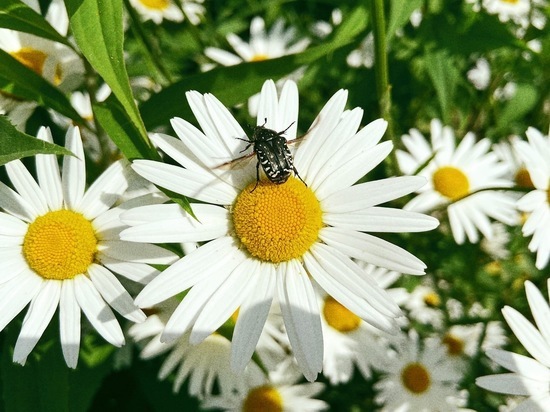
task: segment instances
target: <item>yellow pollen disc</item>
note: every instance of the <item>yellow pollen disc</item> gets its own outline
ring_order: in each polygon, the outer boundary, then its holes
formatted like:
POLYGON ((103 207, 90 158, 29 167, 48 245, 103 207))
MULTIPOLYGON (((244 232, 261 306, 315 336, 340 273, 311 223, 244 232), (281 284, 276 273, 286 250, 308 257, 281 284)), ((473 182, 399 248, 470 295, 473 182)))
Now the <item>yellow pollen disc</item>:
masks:
POLYGON ((97 250, 97 239, 91 223, 80 214, 70 210, 60 210, 50 212, 37 218, 29 226, 23 242, 23 254, 30 268, 43 278, 59 280, 70 279, 81 273, 85 273, 87 269, 94 260, 97 250))
POLYGON ((494 261, 487 263, 484 267, 484 268, 488 274, 493 275, 495 276, 500 274, 502 271, 502 266, 500 262, 496 261, 494 261))
POLYGON ((265 385, 250 390, 246 399, 243 404, 242 411, 245 412, 283 412, 282 398, 279 392, 275 388, 265 385))
POLYGON ((519 3, 519 0, 500 0, 504 3, 515 4, 519 3))
POLYGON ((269 56, 265 54, 254 54, 250 60, 251 62, 255 62, 264 61, 269 59, 269 56))
POLYGON ((324 300, 323 314, 326 321, 331 327, 343 333, 354 331, 359 327, 362 319, 350 311, 333 298, 329 296, 324 300))
POLYGON ((426 294, 423 299, 425 304, 428 306, 433 307, 438 307, 441 303, 441 299, 437 293, 433 292, 426 294))
POLYGON ((62 82, 63 78, 63 72, 61 64, 57 64, 55 68, 54 79, 54 84, 57 86, 62 82))
POLYGON ((457 199, 468 194, 470 190, 470 185, 467 176, 460 170, 451 166, 445 166, 440 168, 434 173, 432 178, 433 180, 434 189, 444 196, 452 200, 457 199))
POLYGON ((447 334, 442 338, 442 343, 447 346, 447 353, 452 356, 461 356, 464 352, 464 341, 458 337, 451 334, 447 334))
POLYGON ((525 168, 520 168, 516 173, 515 178, 515 182, 517 186, 525 188, 534 188, 534 185, 532 181, 529 173, 527 169, 525 168))
POLYGON ((430 374, 422 364, 418 363, 410 363, 402 370, 401 377, 402 382, 405 388, 411 392, 415 394, 420 394, 424 392, 429 389, 431 383, 430 374))
POLYGON ((141 3, 146 7, 150 9, 158 10, 162 10, 166 9, 169 5, 169 0, 140 0, 141 3))
POLYGON ((47 56, 44 52, 34 49, 30 47, 24 47, 19 50, 15 52, 10 52, 11 56, 18 60, 18 61, 32 70, 37 74, 42 75, 44 64, 47 56))
POLYGON ((252 191, 257 182, 250 183, 238 196, 233 209, 233 221, 236 234, 250 254, 262 260, 277 263, 301 257, 318 238, 318 233, 322 226, 322 214, 319 202, 312 191, 299 180, 291 176, 285 184, 275 184, 264 180, 252 191))

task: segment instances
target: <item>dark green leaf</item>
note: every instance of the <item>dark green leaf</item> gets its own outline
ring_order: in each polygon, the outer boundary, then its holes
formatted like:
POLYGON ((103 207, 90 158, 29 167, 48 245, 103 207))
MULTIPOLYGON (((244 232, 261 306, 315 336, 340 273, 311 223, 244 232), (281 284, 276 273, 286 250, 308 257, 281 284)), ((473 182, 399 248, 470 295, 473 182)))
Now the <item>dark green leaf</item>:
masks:
POLYGON ((147 128, 151 129, 165 123, 174 116, 191 118, 191 112, 185 97, 185 92, 191 89, 204 93, 212 93, 227 106, 233 106, 244 101, 254 94, 259 92, 262 85, 266 79, 279 79, 300 67, 312 63, 321 58, 352 42, 356 36, 366 28, 367 12, 362 8, 357 8, 345 20, 328 41, 318 46, 312 47, 302 53, 259 62, 250 62, 228 67, 219 67, 208 72, 189 77, 174 84, 153 96, 141 106, 142 115, 147 128))
POLYGON ((408 22, 411 15, 413 11, 421 7, 425 0, 391 0, 390 12, 388 18, 388 23, 386 31, 387 35, 387 41, 390 41, 393 36, 394 36, 396 31, 404 26, 408 22))
POLYGON ((139 132, 118 100, 112 93, 104 102, 93 105, 94 116, 102 127, 107 133, 127 159, 145 158, 161 160, 157 153, 151 146, 147 146, 141 137, 139 132))
POLYGON ((71 105, 66 96, 58 89, 50 83, 7 53, 0 49, 0 84, 2 91, 25 99, 33 100, 44 106, 55 110, 79 123, 84 123, 84 121, 71 105))
POLYGON ((508 101, 499 115, 497 122, 497 129, 505 128, 512 123, 522 118, 534 108, 538 100, 538 93, 536 87, 531 84, 518 84, 515 95, 508 101))
POLYGON ((19 131, 13 126, 5 116, 0 116, 0 166, 13 160, 38 154, 46 154, 69 155, 72 153, 63 147, 43 141, 19 131))
POLYGON ((66 0, 66 5, 70 21, 70 25, 76 41, 82 52, 91 65, 102 77, 112 90, 126 111, 134 126, 139 132, 142 140, 147 141, 146 132, 132 94, 126 69, 124 64, 123 49, 122 4, 121 0, 66 0))
POLYGON ((0 4, 0 27, 28 33, 67 45, 69 45, 68 41, 62 36, 39 14, 19 0, 3 0, 0 4))
POLYGON ((454 64, 453 59, 445 50, 428 53, 425 57, 425 67, 431 79, 435 89, 441 109, 443 122, 449 123, 450 110, 454 97, 459 78, 459 74, 454 64))

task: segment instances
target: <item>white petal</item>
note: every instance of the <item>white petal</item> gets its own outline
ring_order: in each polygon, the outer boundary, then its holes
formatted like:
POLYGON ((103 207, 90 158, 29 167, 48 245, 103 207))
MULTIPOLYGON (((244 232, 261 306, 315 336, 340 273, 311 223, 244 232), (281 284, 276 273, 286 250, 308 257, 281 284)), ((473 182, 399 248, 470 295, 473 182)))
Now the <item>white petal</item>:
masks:
POLYGON ((43 282, 42 278, 29 271, 24 272, 0 286, 0 331, 4 329, 7 324, 29 303, 40 290, 43 282))
POLYGON ((530 395, 534 393, 542 393, 549 390, 547 388, 548 383, 534 380, 514 374, 497 374, 499 375, 486 376, 480 377, 476 379, 476 385, 491 391, 512 395, 530 395))
POLYGON ((161 264, 171 264, 177 260, 177 255, 170 251, 159 246, 154 245, 137 243, 122 241, 101 241, 98 245, 98 250, 100 254, 99 258, 100 260, 105 256, 118 260, 127 261, 138 263, 161 264))
POLYGON ((550 382, 550 369, 540 363, 532 358, 511 352, 493 348, 487 350, 487 356, 503 367, 513 372, 517 373, 526 377, 542 381, 546 381, 550 382))
POLYGON ((125 169, 130 165, 124 160, 120 160, 110 165, 95 181, 88 189, 80 201, 74 205, 74 209, 81 211, 87 219, 92 220, 106 211, 119 199, 128 186, 128 181, 125 175, 125 169))
MULTIPOLYGON (((47 200, 50 210, 60 210, 63 206, 63 193, 60 172, 57 157, 54 155, 37 154, 35 157, 36 161, 37 177, 41 188, 47 200)), ((41 127, 38 132, 37 138, 52 143, 53 141, 49 128, 41 127)))
POLYGON ((319 236, 322 241, 328 245, 332 246, 349 256, 387 269, 409 274, 418 275, 423 274, 426 267, 422 261, 403 249, 387 241, 365 233, 346 230, 346 229, 326 227, 320 231, 319 236))
POLYGON ((508 324, 518 339, 529 353, 536 359, 547 367, 550 366, 550 346, 534 326, 522 315, 516 310, 508 306, 506 306, 501 310, 508 324))
POLYGON ((4 246, 0 248, 0 286, 5 283, 18 276, 25 271, 29 271, 27 263, 22 255, 20 246, 8 247, 4 246))
POLYGON ((62 284, 59 307, 60 337, 63 355, 67 365, 71 368, 76 368, 78 360, 81 332, 81 311, 76 299, 74 282, 68 281, 62 284))
POLYGON ((110 270, 128 279, 145 285, 161 273, 161 272, 153 267, 146 264, 140 263, 122 261, 103 256, 101 258, 101 263, 110 270))
POLYGON ((318 373, 322 370, 323 354, 323 338, 318 303, 310 280, 303 267, 295 259, 281 264, 278 269, 278 295, 285 326, 293 352, 299 366, 307 380, 311 382, 315 380, 318 373))
POLYGON ((62 177, 63 194, 66 206, 71 209, 78 205, 83 197, 86 183, 86 176, 84 155, 80 133, 78 127, 70 127, 66 135, 66 140, 65 147, 72 152, 75 156, 64 156, 63 162, 62 177))
POLYGON ((28 225, 21 220, 10 214, 0 212, 0 236, 11 236, 21 238, 25 236, 28 229, 28 225))
POLYGON ((224 205, 229 205, 233 203, 238 193, 236 189, 213 175, 205 172, 201 172, 184 169, 180 167, 147 160, 135 160, 132 166, 135 171, 142 176, 153 183, 167 189, 183 195, 209 203, 224 205))
POLYGON ((231 317, 251 291, 250 286, 252 284, 249 279, 255 277, 261 277, 263 274, 259 272, 259 261, 250 259, 245 259, 221 282, 218 288, 211 296, 206 307, 202 311, 197 318, 193 327, 190 337, 190 344, 196 344, 201 342, 216 330, 231 317))
POLYGON ((229 261, 233 260, 234 251, 238 250, 235 241, 232 237, 225 237, 210 242, 202 246, 173 264, 148 284, 139 294, 135 299, 135 303, 141 307, 150 307, 191 287, 203 279, 212 276, 221 271, 225 268, 229 261))
POLYGON ((550 307, 540 291, 536 287, 532 282, 526 280, 525 287, 530 308, 534 319, 540 332, 549 346, 550 344, 550 307))
POLYGON ((139 323, 145 320, 146 316, 138 307, 134 305, 133 299, 120 282, 108 269, 96 264, 92 264, 88 269, 89 275, 93 284, 106 302, 113 308, 123 316, 131 321, 139 323))
POLYGON ((117 347, 122 346, 125 342, 123 334, 118 321, 109 307, 102 298, 87 276, 83 275, 78 275, 73 279, 75 296, 78 304, 92 325, 99 333, 103 337, 110 343, 117 347))
POLYGON ((343 213, 360 210, 393 200, 415 191, 422 187, 426 182, 426 178, 419 176, 404 176, 389 178, 358 184, 334 193, 324 199, 320 199, 322 210, 327 212, 338 213, 343 213))
POLYGON ((38 184, 20 160, 15 160, 5 164, 6 171, 15 189, 26 201, 30 203, 36 216, 44 215, 48 210, 48 205, 46 197, 38 184))
POLYGON ((304 255, 304 260, 307 268, 311 275, 326 292, 355 314, 374 326, 388 332, 395 332, 395 325, 391 319, 400 315, 400 310, 396 303, 392 301, 388 294, 376 284, 377 283, 358 267, 352 267, 353 262, 336 251, 323 245, 315 245, 311 252, 304 255))
POLYGON ((394 233, 407 232, 419 232, 431 230, 437 227, 439 223, 437 219, 419 213, 406 211, 399 209, 380 207, 373 207, 359 211, 344 213, 325 213, 323 216, 324 223, 353 230, 371 232, 390 232, 394 233))
POLYGON ((0 181, 0 207, 10 214, 24 221, 30 222, 31 221, 38 216, 31 203, 30 203, 9 187, 0 181))
POLYGON ((236 325, 232 337, 232 350, 231 365, 232 369, 238 372, 242 372, 250 360, 253 354, 262 331, 268 316, 275 292, 276 282, 276 275, 273 264, 265 263, 261 263, 260 271, 261 276, 253 276, 250 280, 252 290, 256 293, 249 293, 240 307, 236 325))
POLYGON ((37 296, 32 300, 28 311, 26 315, 18 338, 14 350, 13 361, 24 365, 29 354, 36 345, 53 316, 57 308, 59 301, 62 281, 50 280, 44 282, 37 296))

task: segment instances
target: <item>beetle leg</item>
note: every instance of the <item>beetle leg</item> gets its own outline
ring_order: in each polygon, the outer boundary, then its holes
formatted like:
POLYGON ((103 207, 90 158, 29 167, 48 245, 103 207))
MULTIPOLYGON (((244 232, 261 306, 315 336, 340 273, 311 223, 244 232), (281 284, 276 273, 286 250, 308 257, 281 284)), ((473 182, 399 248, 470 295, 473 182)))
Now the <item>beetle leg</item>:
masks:
POLYGON ((260 180, 259 171, 260 162, 258 161, 256 165, 256 176, 257 178, 256 183, 254 187, 250 192, 251 193, 256 189, 258 185, 260 180))
POLYGON ((303 182, 306 187, 308 187, 308 186, 305 181, 301 178, 297 170, 293 164, 293 170, 296 176, 303 182))

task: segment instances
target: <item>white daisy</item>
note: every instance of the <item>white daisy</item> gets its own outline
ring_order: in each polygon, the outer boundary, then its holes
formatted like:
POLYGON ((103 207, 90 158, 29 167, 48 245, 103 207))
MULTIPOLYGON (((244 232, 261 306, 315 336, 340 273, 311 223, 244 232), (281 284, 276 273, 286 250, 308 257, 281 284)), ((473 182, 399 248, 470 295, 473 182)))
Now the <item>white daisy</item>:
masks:
POLYGON ((530 191, 518 201, 517 206, 521 211, 530 213, 522 228, 523 236, 533 236, 529 246, 530 251, 537 252, 536 267, 541 269, 546 266, 550 258, 550 209, 548 195, 550 188, 550 148, 550 137, 544 135, 535 128, 529 127, 526 133, 529 142, 515 141, 514 146, 520 158, 524 162, 535 190, 530 191))
POLYGON ((546 299, 533 283, 526 281, 525 286, 528 301, 536 327, 517 311, 509 306, 504 307, 502 312, 508 324, 525 349, 534 358, 498 349, 490 349, 486 353, 489 357, 511 373, 492 375, 477 378, 476 384, 485 389, 504 394, 525 396, 529 397, 516 407, 516 411, 550 411, 550 330, 548 320, 550 316, 550 308, 546 299))
POLYGON ((406 174, 416 174, 426 177, 429 182, 418 191, 419 195, 410 201, 404 208, 412 211, 425 212, 441 207, 446 207, 452 232, 456 243, 461 244, 467 239, 474 244, 480 239, 478 231, 488 238, 492 237, 491 218, 510 225, 517 223, 518 218, 514 199, 508 193, 495 190, 481 190, 494 187, 504 188, 513 186, 511 180, 506 178, 507 168, 490 150, 490 142, 487 138, 476 141, 473 133, 467 133, 457 146, 452 129, 447 126, 443 127, 439 120, 435 119, 431 122, 431 140, 429 144, 418 130, 412 128, 409 135, 403 136, 403 142, 408 151, 397 151, 397 157, 402 171, 406 174))
MULTIPOLYGON (((118 218, 121 212, 131 207, 130 203, 111 208, 127 187, 126 175, 132 171, 126 162, 118 161, 106 170, 89 189, 85 192, 85 168, 82 145, 78 128, 71 128, 66 135, 66 147, 76 155, 64 157, 62 176, 55 155, 36 155, 37 183, 19 159, 8 163, 4 166, 15 191, 0 182, 0 222, 0 325, 0 331, 30 302, 14 351, 13 360, 23 365, 59 306, 60 339, 67 366, 75 368, 78 360, 80 336, 80 312, 81 308, 95 329, 109 342, 116 346, 124 345, 124 336, 110 306, 126 318, 136 322, 145 321, 145 315, 133 302, 131 297, 113 273, 116 272, 134 281, 145 282, 157 275, 158 271, 142 262, 166 264, 174 260, 174 254, 156 246, 130 244, 119 240, 118 233, 125 227, 118 218)), ((37 138, 52 142, 49 130, 42 127, 37 138)), ((135 200, 133 204, 142 205, 156 201, 152 198, 135 200)))
MULTIPOLYGON (((213 47, 209 47, 205 49, 205 55, 215 62, 224 66, 230 66, 245 62, 254 62, 267 60, 301 52, 306 49, 311 40, 305 38, 299 39, 297 36, 296 29, 292 27, 285 29, 283 20, 279 19, 275 22, 270 30, 266 31, 264 20, 260 17, 254 17, 251 22, 250 27, 250 35, 248 43, 235 34, 230 32, 226 37, 228 42, 237 54, 232 53, 225 50, 213 47)), ((259 95, 254 95, 249 99, 248 106, 249 113, 254 117, 258 113, 259 95)), ((286 78, 297 79, 301 74, 302 70, 299 70, 286 78)), ((279 83, 281 86, 285 80, 283 79, 279 83)))
MULTIPOLYGON (((309 275, 329 294, 364 320, 384 330, 394 330, 394 317, 401 315, 399 308, 386 294, 351 258, 355 258, 404 273, 422 274, 426 265, 401 248, 364 232, 426 231, 438 226, 437 220, 417 213, 376 206, 418 189, 424 182, 424 178, 407 176, 352 185, 385 158, 391 150, 391 142, 379 143, 386 127, 386 121, 378 120, 358 131, 363 110, 344 111, 348 93, 342 89, 332 97, 315 121, 313 128, 296 150, 294 164, 306 184, 292 176, 282 185, 266 181, 256 182, 257 161, 251 158, 227 170, 218 166, 238 157, 246 144, 237 138, 245 138, 246 134, 227 109, 213 95, 188 92, 187 99, 204 133, 182 119, 173 119, 172 124, 180 139, 158 134, 151 136, 157 146, 183 167, 145 160, 135 161, 134 169, 155 184, 209 204, 194 204, 193 209, 198 221, 187 215, 176 205, 150 206, 129 213, 123 217, 132 227, 122 234, 122 239, 139 242, 211 241, 183 258, 145 288, 135 300, 142 307, 151 306, 187 289, 192 288, 167 324, 163 336, 164 340, 175 339, 191 328, 191 341, 196 344, 213 332, 240 306, 240 312, 233 338, 233 366, 241 371, 250 359, 275 295, 281 308, 285 326, 297 361, 307 378, 313 381, 322 367, 323 346, 319 310, 309 275)), ((277 131, 286 130, 284 137, 290 140, 296 137, 298 110, 298 91, 295 83, 287 81, 279 98, 273 81, 266 81, 261 93, 258 124, 277 131)))
MULTIPOLYGON (((166 343, 161 342, 160 337, 167 321, 180 303, 179 299, 171 298, 148 310, 151 314, 144 323, 132 325, 128 335, 137 341, 149 340, 144 346, 140 354, 141 359, 150 359, 165 353, 169 353, 160 370, 158 377, 162 380, 167 378, 171 373, 177 369, 176 377, 173 383, 173 391, 178 393, 185 380, 189 381, 188 390, 190 395, 202 398, 213 394, 215 383, 222 394, 246 390, 244 374, 252 368, 258 368, 255 362, 251 362, 244 373, 239 373, 233 371, 230 366, 231 342, 225 337, 218 333, 214 333, 203 340, 200 344, 195 345, 189 344, 189 333, 182 335, 179 339, 166 343)), ((234 321, 228 321, 234 325, 234 321)))
POLYGON ((230 412, 253 411, 274 411, 297 412, 314 412, 326 410, 328 406, 326 402, 313 398, 324 390, 324 384, 319 382, 300 384, 280 380, 257 371, 246 375, 247 390, 222 394, 218 396, 212 396, 205 399, 201 406, 207 409, 215 408, 221 410, 230 412))
POLYGON ((375 60, 374 47, 374 37, 373 32, 370 32, 361 43, 359 47, 351 52, 346 59, 348 65, 355 68, 363 66, 367 68, 372 68, 374 64, 375 60))
POLYGON ((185 0, 176 2, 172 0, 130 0, 131 4, 145 20, 151 20, 157 24, 161 24, 164 19, 177 22, 181 22, 187 17, 191 23, 195 25, 199 24, 204 13, 205 9, 202 4, 204 0, 185 0))
POLYGON ((505 22, 511 20, 524 27, 529 25, 530 0, 483 0, 482 5, 489 13, 498 15, 500 21, 505 22))
MULTIPOLYGON (((75 89, 84 79, 84 66, 82 61, 74 51, 64 45, 29 34, 1 28, 0 33, 0 48, 42 77, 65 92, 75 89)), ((7 114, 18 128, 23 129, 27 120, 32 114, 37 105, 37 102, 22 102, 5 93, 0 93, 0 114, 7 114)))
POLYGON ((412 291, 403 306, 408 312, 410 318, 422 324, 429 324, 436 328, 442 327, 444 314, 443 314, 441 297, 435 290, 434 288, 428 285, 419 284, 412 291))
POLYGON ((419 412, 424 411, 453 411, 464 404, 464 394, 458 391, 458 385, 463 375, 455 369, 453 364, 450 360, 443 345, 431 340, 426 340, 421 349, 417 333, 409 333, 393 343, 393 348, 381 369, 383 376, 375 385, 375 389, 379 392, 376 396, 375 401, 382 405, 381 411, 419 412))

